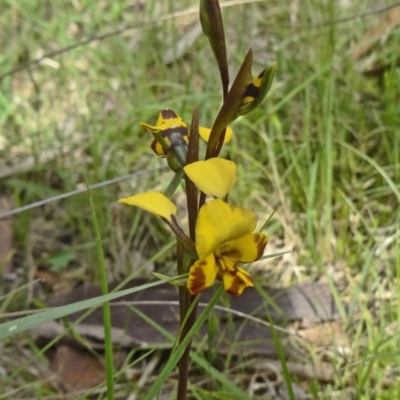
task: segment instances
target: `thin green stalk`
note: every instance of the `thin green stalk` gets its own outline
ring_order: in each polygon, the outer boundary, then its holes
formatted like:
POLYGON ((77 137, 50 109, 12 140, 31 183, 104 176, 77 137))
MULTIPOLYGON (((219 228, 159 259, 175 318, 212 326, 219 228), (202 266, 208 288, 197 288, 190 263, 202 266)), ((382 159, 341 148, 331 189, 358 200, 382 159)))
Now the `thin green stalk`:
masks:
POLYGON ((317 183, 319 160, 319 153, 316 153, 314 161, 310 171, 310 179, 307 196, 307 223, 306 227, 307 235, 307 242, 310 249, 313 255, 315 262, 319 263, 318 261, 320 256, 316 250, 317 246, 316 245, 314 231, 314 213, 317 208, 315 203, 317 187, 317 183))
MULTIPOLYGON (((399 239, 395 241, 395 267, 397 282, 397 290, 399 294, 400 292, 400 218, 398 215, 396 222, 396 230, 395 234, 399 239)), ((397 318, 400 322, 400 302, 398 302, 397 305, 397 318)))
MULTIPOLYGON (((111 321, 110 305, 108 301, 103 303, 103 319, 104 323, 105 345, 106 371, 107 393, 107 400, 114 400, 114 372, 113 349, 111 330, 112 326, 111 321)), ((93 227, 95 234, 97 253, 99 265, 100 279, 100 283, 103 296, 108 294, 108 287, 107 276, 101 237, 98 223, 95 208, 90 190, 88 188, 88 193, 92 217, 93 227)))
MULTIPOLYGON (((179 289, 180 323, 180 329, 179 342, 181 343, 185 338, 192 327, 196 320, 199 296, 191 296, 186 287, 187 286, 180 286, 179 289)), ((179 368, 178 377, 178 387, 177 400, 186 400, 187 396, 188 375, 189 369, 189 359, 191 347, 191 340, 187 346, 182 356, 179 361, 178 370, 179 368)), ((178 268, 182 270, 183 260, 179 260, 179 258, 183 259, 183 245, 179 242, 177 249, 178 268)))
POLYGON ((395 183, 381 166, 375 160, 356 148, 349 144, 345 142, 340 141, 339 144, 343 147, 349 150, 357 155, 371 164, 387 183, 396 197, 399 202, 400 202, 400 191, 395 183))
MULTIPOLYGON (((184 247, 182 243, 178 240, 177 240, 176 244, 176 248, 177 266, 178 274, 181 274, 185 272, 183 270, 184 266, 183 260, 184 254, 184 247)), ((187 290, 185 286, 179 286, 179 299, 180 317, 180 321, 183 321, 187 309, 186 306, 186 292, 187 290)))
MULTIPOLYGON (((192 340, 189 340, 185 350, 182 355, 179 361, 179 372, 178 389, 177 400, 186 400, 187 396, 188 375, 189 369, 189 359, 191 348, 192 340)), ((181 328, 181 333, 180 337, 181 343, 185 340, 188 334, 196 321, 198 303, 197 301, 193 308, 188 317, 186 322, 181 328)), ((191 295, 189 301, 186 305, 188 307, 196 300, 196 296, 191 295)), ((186 292, 188 293, 187 289, 185 288, 186 292)))
POLYGON ((294 393, 290 373, 287 367, 285 354, 277 331, 274 326, 274 324, 270 314, 267 309, 267 315, 270 326, 273 339, 281 365, 282 369, 283 376, 286 384, 288 395, 290 400, 296 400, 294 393))
POLYGON ((167 197, 171 197, 174 193, 176 189, 179 185, 184 175, 184 173, 183 169, 181 169, 177 171, 166 189, 165 189, 164 193, 167 197))

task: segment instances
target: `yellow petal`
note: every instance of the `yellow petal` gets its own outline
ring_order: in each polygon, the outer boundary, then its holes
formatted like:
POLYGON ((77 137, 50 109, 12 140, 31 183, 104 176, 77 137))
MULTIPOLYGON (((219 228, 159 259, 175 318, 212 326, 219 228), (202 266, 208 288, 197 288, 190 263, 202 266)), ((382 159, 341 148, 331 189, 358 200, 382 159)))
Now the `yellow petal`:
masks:
POLYGON ((183 121, 181 117, 174 112, 173 110, 169 109, 164 109, 159 115, 156 126, 163 126, 163 130, 172 127, 181 127, 179 126, 187 127, 187 124, 183 121))
POLYGON ((176 214, 177 209, 175 205, 166 196, 161 193, 153 191, 144 193, 125 198, 118 199, 118 203, 121 203, 136 206, 147 211, 148 211, 169 221, 171 221, 171 216, 176 214))
POLYGON ((181 124, 187 125, 183 123, 183 121, 179 118, 176 118, 164 121, 160 124, 155 125, 155 126, 148 124, 144 122, 140 122, 140 126, 145 127, 143 128, 147 129, 152 132, 162 132, 172 127, 177 127, 183 125, 181 124))
POLYGON ((159 142, 156 142, 158 141, 154 139, 151 144, 151 148, 157 155, 162 157, 166 155, 167 154, 165 150, 159 142))
POLYGON ((218 199, 214 199, 204 204, 200 209, 196 226, 196 248, 199 258, 203 258, 207 255, 216 251, 222 243, 237 239, 250 233, 256 228, 256 217, 254 213, 247 209, 230 205, 218 199))
POLYGON ((229 270, 224 270, 220 269, 220 274, 222 278, 224 285, 225 290, 229 293, 236 296, 240 295, 246 287, 253 287, 254 285, 253 281, 249 273, 243 269, 237 266, 233 272, 229 270))
POLYGON ((159 132, 161 130, 161 126, 157 126, 157 125, 155 126, 148 124, 144 122, 140 122, 140 126, 141 126, 148 130, 152 132, 159 132))
POLYGON ((140 126, 145 128, 152 132, 164 131, 170 128, 177 128, 182 127, 187 128, 187 124, 173 111, 169 109, 164 109, 159 115, 156 125, 151 125, 144 122, 140 122, 140 126))
MULTIPOLYGON (((208 142, 210 136, 211 130, 211 128, 199 127, 199 134, 201 138, 207 142, 208 142)), ((231 139, 233 135, 233 131, 232 128, 228 127, 227 126, 224 140, 224 144, 228 143, 231 139)))
POLYGON ((199 161, 186 165, 184 168, 186 174, 195 185, 203 192, 208 195, 223 199, 226 197, 233 187, 237 179, 237 169, 235 163, 221 158, 211 158, 205 161, 199 161))
POLYGON ((240 238, 223 243, 218 249, 216 253, 217 256, 225 256, 237 262, 252 262, 258 260, 263 254, 266 245, 268 240, 267 236, 261 233, 251 233, 240 238))
POLYGON ((196 294, 200 293, 206 289, 211 286, 215 279, 218 271, 215 261, 214 255, 211 253, 205 257, 196 261, 190 269, 189 273, 189 277, 187 283, 187 288, 191 294, 196 294))

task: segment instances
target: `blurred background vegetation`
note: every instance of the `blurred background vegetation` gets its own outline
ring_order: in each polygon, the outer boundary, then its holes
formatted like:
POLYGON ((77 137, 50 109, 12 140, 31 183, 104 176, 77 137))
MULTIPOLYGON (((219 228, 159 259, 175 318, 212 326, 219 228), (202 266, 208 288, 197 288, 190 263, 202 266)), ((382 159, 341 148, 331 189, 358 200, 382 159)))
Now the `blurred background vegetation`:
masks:
MULTIPOLYGON (((353 0, 322 0, 260 1, 222 1, 231 76, 235 75, 249 47, 254 51, 254 76, 275 60, 279 64, 271 92, 258 110, 234 123, 235 137, 221 154, 239 164, 239 179, 231 201, 253 208, 262 221, 278 208, 266 231, 270 237, 269 252, 290 251, 285 257, 257 262, 252 269, 260 281, 275 286, 286 286, 305 281, 326 281, 335 286, 336 297, 351 303, 358 312, 342 324, 351 342, 345 350, 346 368, 357 376, 355 388, 361 399, 392 399, 398 396, 400 306, 398 301, 400 270, 400 73, 399 58, 400 10, 393 1, 353 0)), ((167 164, 150 151, 150 134, 138 126, 140 121, 154 123, 162 108, 171 108, 189 123, 193 107, 199 107, 201 125, 210 126, 220 107, 221 89, 218 70, 206 38, 199 33, 197 1, 81 0, 0 0, 0 193, 7 202, 4 211, 141 170, 143 174, 92 191, 100 224, 110 283, 130 275, 149 277, 152 270, 171 275, 174 267, 173 248, 145 263, 173 237, 155 217, 116 204, 116 199, 142 191, 164 189, 172 175, 162 167, 167 164)), ((84 192, 13 216, 12 264, 7 266, 7 308, 24 309, 33 298, 43 298, 47 293, 71 288, 81 282, 98 282, 97 259, 88 198, 84 192), (28 290, 22 297, 18 287, 28 283, 28 290), (45 281, 38 289, 33 283, 38 279, 45 281)), ((343 382, 339 379, 332 389, 341 393, 343 382)), ((181 191, 174 198, 183 203, 181 191)))

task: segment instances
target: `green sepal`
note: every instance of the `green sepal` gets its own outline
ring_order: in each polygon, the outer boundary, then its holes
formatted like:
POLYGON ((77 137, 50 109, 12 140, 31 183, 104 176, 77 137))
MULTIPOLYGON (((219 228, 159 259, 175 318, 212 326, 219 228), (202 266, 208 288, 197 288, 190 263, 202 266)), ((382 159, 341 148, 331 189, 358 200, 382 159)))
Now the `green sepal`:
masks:
POLYGON ((173 152, 169 152, 166 157, 168 165, 172 171, 176 172, 176 173, 181 170, 182 170, 182 168, 181 164, 177 158, 175 153, 173 152))
POLYGON ((171 198, 172 196, 175 192, 181 181, 184 176, 184 170, 181 168, 177 170, 174 176, 170 182, 167 187, 163 192, 166 197, 171 198))

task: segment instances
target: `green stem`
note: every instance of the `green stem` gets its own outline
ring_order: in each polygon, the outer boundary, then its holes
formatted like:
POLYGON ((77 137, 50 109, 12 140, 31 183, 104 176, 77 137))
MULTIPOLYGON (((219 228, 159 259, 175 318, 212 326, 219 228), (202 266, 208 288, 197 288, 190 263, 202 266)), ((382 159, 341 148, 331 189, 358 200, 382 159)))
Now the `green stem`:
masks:
POLYGON ((184 173, 183 169, 179 169, 175 174, 173 178, 164 192, 165 196, 166 196, 169 198, 173 195, 176 189, 179 185, 184 175, 184 173))
MULTIPOLYGON (((187 398, 188 373, 189 371, 189 359, 191 348, 192 340, 190 340, 185 350, 180 359, 179 364, 178 387, 177 400, 186 400, 187 398)), ((187 320, 186 324, 182 327, 181 336, 181 341, 184 339, 195 323, 197 314, 198 302, 197 302, 187 320)), ((190 296, 189 301, 186 305, 189 308, 191 304, 194 300, 196 296, 190 296)), ((188 293, 187 289, 185 287, 186 293, 188 293)))
MULTIPOLYGON (((179 342, 180 344, 184 340, 196 320, 198 301, 190 312, 189 309, 196 296, 191 296, 186 287, 180 285, 179 290, 180 322, 181 326, 179 342), (185 323, 185 317, 189 310, 189 313, 185 323)), ((190 341, 180 359, 178 365, 178 385, 177 400, 186 400, 187 396, 188 377, 189 367, 189 360, 191 345, 191 341, 190 341)), ((184 264, 183 260, 184 254, 184 246, 178 239, 177 244, 177 261, 178 271, 181 275, 184 271, 184 264)))
MULTIPOLYGON (((112 326, 111 321, 110 302, 103 302, 103 318, 104 324, 105 346, 106 368, 107 396, 107 400, 114 400, 114 370, 113 349, 111 329, 112 326)), ((97 251, 99 265, 101 289, 103 296, 108 294, 108 288, 106 268, 99 226, 93 201, 90 190, 88 190, 93 225, 95 236, 97 251)))

